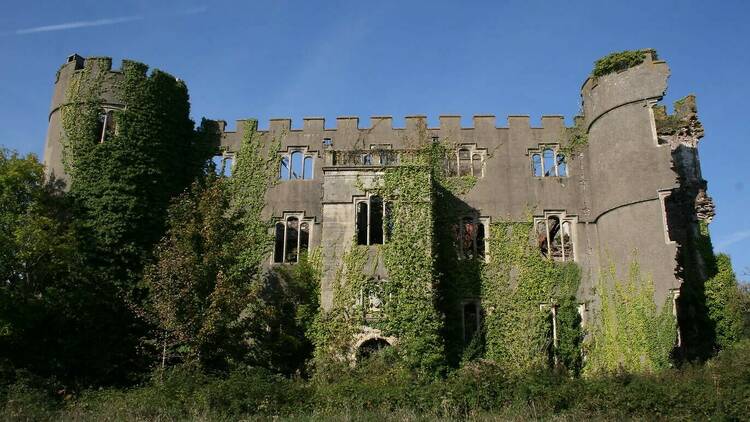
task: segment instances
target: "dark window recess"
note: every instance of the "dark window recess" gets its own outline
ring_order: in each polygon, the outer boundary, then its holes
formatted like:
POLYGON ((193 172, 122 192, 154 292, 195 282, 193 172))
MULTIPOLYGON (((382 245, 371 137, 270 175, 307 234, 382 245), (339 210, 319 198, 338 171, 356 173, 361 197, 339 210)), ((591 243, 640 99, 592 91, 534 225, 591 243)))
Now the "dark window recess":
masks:
POLYGON ((274 261, 276 263, 282 263, 284 256, 284 236, 285 228, 283 223, 280 222, 275 224, 275 238, 274 261))
POLYGON ((366 202, 359 202, 357 205, 356 226, 357 232, 357 241, 358 245, 368 245, 368 206, 366 202))
POLYGON ((300 228, 299 237, 300 235, 299 244, 300 254, 306 253, 309 248, 309 227, 308 223, 301 223, 300 228))
POLYGON ((287 219, 286 238, 286 247, 285 262, 297 262, 298 246, 298 227, 299 223, 297 218, 291 217, 287 219))
POLYGON ((473 338, 476 334, 478 330, 478 318, 479 320, 478 308, 476 303, 471 302, 464 304, 463 309, 464 337, 464 341, 466 344, 470 343, 473 338))
POLYGON ((466 258, 472 258, 474 251, 474 246, 475 228, 474 223, 472 218, 468 217, 463 219, 462 247, 463 255, 466 258))
POLYGON ((466 149, 461 149, 458 151, 459 171, 459 176, 471 175, 472 167, 471 169, 471 164, 470 151, 466 149))
POLYGON ((378 196, 372 196, 370 200, 371 204, 370 227, 370 244, 383 244, 383 214, 384 208, 382 199, 378 196))
POLYGON ((477 257, 481 259, 485 259, 485 229, 484 224, 480 222, 476 227, 476 245, 477 257))
POLYGON ((394 221, 392 209, 392 202, 385 202, 384 216, 385 220, 384 225, 385 235, 385 241, 389 241, 392 237, 393 232, 394 228, 394 221))

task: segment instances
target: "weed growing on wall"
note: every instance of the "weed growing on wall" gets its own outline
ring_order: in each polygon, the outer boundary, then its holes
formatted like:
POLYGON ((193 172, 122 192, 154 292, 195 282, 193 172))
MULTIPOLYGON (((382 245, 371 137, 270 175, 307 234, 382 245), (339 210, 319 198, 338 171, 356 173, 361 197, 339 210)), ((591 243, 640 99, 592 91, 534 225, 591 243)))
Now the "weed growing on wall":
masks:
POLYGON ((557 263, 541 255, 531 242, 532 223, 496 222, 491 225, 489 254, 491 259, 482 271, 482 301, 485 312, 486 358, 493 360, 509 373, 519 373, 548 366, 556 361, 574 373, 580 369, 580 342, 582 337, 575 296, 580 282, 580 271, 575 263, 557 263), (555 348, 552 343, 551 306, 556 307, 559 345, 555 348))
POLYGON ((656 58, 656 54, 655 50, 628 50, 610 54, 596 61, 591 75, 595 77, 600 77, 608 74, 622 71, 638 65, 644 62, 647 54, 652 54, 655 60, 656 58))
POLYGON ((601 302, 599 312, 595 314, 594 322, 588 347, 585 373, 590 375, 619 370, 631 372, 653 372, 670 366, 671 353, 676 343, 676 321, 673 308, 673 298, 668 296, 659 312, 654 301, 654 291, 652 281, 641 274, 638 262, 634 258, 626 280, 619 280, 613 265, 602 271, 597 291, 601 302))

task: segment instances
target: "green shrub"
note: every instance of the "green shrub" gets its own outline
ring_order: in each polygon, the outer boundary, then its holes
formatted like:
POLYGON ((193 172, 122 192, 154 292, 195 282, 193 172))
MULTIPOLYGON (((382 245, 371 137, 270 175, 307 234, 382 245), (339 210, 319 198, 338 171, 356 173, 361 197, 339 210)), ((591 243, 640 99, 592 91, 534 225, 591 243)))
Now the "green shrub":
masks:
POLYGON ((591 75, 595 77, 600 77, 608 74, 625 70, 643 63, 646 57, 646 54, 652 54, 656 59, 656 52, 653 50, 625 50, 627 51, 616 52, 608 55, 596 61, 591 75))

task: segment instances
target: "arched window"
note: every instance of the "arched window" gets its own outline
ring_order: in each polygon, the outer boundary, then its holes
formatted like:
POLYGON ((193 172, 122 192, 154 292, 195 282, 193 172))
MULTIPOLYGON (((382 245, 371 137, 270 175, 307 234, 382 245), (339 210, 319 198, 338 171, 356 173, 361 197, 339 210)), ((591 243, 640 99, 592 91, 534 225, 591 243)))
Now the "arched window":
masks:
POLYGON ((291 154, 291 179, 303 179, 303 153, 300 151, 296 151, 291 154))
POLYGON ((290 176, 290 170, 289 159, 287 156, 283 156, 280 161, 279 175, 279 179, 282 180, 289 180, 290 176))
POLYGON ((275 263, 284 263, 284 248, 285 230, 285 226, 282 222, 278 222, 275 226, 275 237, 274 260, 275 263))
POLYGON ((538 221, 536 226, 537 238, 537 243, 541 253, 545 256, 548 256, 549 245, 548 242, 548 236, 547 225, 545 220, 538 221))
POLYGON ((312 156, 306 156, 304 159, 303 179, 308 180, 313 179, 313 160, 312 156))
POLYGON ((298 257, 298 232, 299 220, 294 217, 289 217, 287 220, 286 235, 285 258, 285 262, 296 262, 298 257))
POLYGON ((368 245, 368 219, 369 215, 368 210, 368 206, 367 202, 364 201, 357 203, 356 218, 357 241, 358 245, 368 245))
POLYGON ((481 177, 482 175, 482 159, 480 154, 473 154, 472 157, 472 175, 475 177, 481 177))
POLYGON ((543 166, 544 176, 556 176, 555 155, 553 149, 548 148, 543 151, 543 166))
POLYGON ((471 173, 471 163, 470 150, 462 148, 458 152, 458 164, 459 176, 470 175, 471 173))
POLYGON ((560 177, 567 177, 567 166, 566 162, 565 157, 562 153, 558 153, 557 156, 557 164, 558 174, 556 174, 560 177))
POLYGON ((310 234, 309 227, 308 223, 304 222, 300 225, 299 240, 299 253, 302 254, 308 251, 309 247, 309 238, 310 234))
POLYGON ((532 157, 533 173, 535 177, 542 177, 543 175, 541 156, 538 152, 532 155, 532 157))
POLYGON ((560 219, 555 216, 550 216, 547 220, 549 256, 550 257, 557 260, 562 260, 562 249, 561 228, 560 219))

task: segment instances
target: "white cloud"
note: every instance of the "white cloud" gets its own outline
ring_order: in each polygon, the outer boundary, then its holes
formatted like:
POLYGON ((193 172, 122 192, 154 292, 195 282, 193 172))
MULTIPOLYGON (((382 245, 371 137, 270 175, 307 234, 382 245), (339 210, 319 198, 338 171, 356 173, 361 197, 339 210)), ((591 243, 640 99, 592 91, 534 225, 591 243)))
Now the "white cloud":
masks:
POLYGON ((143 16, 126 16, 124 17, 99 19, 90 21, 80 21, 49 25, 40 26, 16 30, 14 34, 23 35, 35 33, 57 31, 98 26, 111 25, 145 19, 143 16))
POLYGON ((717 249, 723 249, 728 247, 734 244, 744 240, 750 238, 750 230, 745 230, 736 232, 717 240, 716 245, 717 249))

